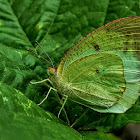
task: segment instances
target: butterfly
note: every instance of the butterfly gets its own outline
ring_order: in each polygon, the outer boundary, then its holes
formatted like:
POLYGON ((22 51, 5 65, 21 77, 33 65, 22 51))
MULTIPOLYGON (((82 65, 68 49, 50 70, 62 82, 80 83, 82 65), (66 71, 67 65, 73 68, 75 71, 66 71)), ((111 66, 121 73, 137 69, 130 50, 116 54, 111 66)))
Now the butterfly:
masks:
POLYGON ((53 66, 48 68, 48 73, 49 77, 48 79, 52 85, 52 86, 47 95, 47 98, 49 93, 52 89, 57 91, 60 94, 67 98, 68 98, 77 103, 85 106, 96 111, 106 113, 123 113, 127 111, 136 101, 140 94, 140 17, 125 17, 110 22, 93 31, 84 37, 75 44, 64 56, 59 64, 58 68, 53 66))

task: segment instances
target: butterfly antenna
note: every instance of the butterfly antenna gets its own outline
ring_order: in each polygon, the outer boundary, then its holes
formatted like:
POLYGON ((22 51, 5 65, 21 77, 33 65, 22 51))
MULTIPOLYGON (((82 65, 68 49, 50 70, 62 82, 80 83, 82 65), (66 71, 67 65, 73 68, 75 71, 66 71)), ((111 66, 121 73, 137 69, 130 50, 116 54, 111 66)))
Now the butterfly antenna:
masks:
POLYGON ((55 66, 49 61, 43 57, 39 55, 33 51, 29 49, 26 49, 30 52, 31 52, 36 55, 40 58, 41 58, 46 61, 51 65, 52 65, 53 68, 55 66))
POLYGON ((53 63, 51 59, 47 53, 45 51, 41 45, 36 41, 37 44, 43 51, 49 59, 51 63, 52 66, 54 67, 53 63))

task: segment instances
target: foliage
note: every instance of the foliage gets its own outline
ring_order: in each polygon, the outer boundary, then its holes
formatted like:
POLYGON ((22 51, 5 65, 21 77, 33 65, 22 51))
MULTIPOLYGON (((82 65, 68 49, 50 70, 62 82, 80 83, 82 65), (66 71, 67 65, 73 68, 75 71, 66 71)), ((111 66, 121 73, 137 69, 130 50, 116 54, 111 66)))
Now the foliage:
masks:
POLYGON ((40 107, 34 103, 40 102, 45 96, 50 86, 46 83, 34 85, 30 84, 30 80, 39 81, 48 77, 47 76, 46 69, 50 66, 46 62, 38 58, 33 54, 27 51, 27 49, 35 50, 42 56, 47 59, 43 51, 39 49, 35 43, 36 39, 40 43, 52 59, 57 67, 61 59, 68 49, 80 39, 93 30, 108 22, 122 17, 131 16, 140 16, 139 4, 140 5, 139 0, 89 0, 85 1, 75 0, 24 0, 21 1, 17 0, 0 0, 0 81, 1 79, 0 88, 0 139, 6 140, 13 139, 28 139, 32 140, 37 139, 57 140, 61 139, 66 140, 79 140, 86 139, 90 140, 91 137, 98 139, 105 137, 109 139, 117 139, 111 134, 103 133, 105 132, 109 132, 120 129, 129 122, 140 122, 140 101, 138 100, 134 106, 124 114, 104 114, 95 112, 91 110, 86 111, 87 108, 69 101, 67 102, 65 107, 68 117, 66 117, 66 113, 62 112, 60 119, 56 117, 61 106, 59 99, 55 92, 52 91, 47 100, 40 107), (91 130, 96 129, 101 131, 91 131, 88 133, 75 131, 78 130, 91 130), (67 126, 68 118, 70 122, 76 130, 73 129, 67 126))

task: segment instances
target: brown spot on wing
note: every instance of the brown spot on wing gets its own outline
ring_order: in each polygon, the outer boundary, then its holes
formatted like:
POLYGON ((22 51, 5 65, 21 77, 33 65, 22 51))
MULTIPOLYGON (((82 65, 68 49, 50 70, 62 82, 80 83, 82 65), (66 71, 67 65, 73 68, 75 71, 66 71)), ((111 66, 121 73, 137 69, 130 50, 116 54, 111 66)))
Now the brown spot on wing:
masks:
POLYGON ((99 73, 99 70, 96 70, 97 73, 99 73))
POLYGON ((98 47, 100 46, 95 43, 91 43, 98 52, 100 48, 98 47))
POLYGON ((98 52, 99 49, 99 45, 95 44, 94 47, 98 52))

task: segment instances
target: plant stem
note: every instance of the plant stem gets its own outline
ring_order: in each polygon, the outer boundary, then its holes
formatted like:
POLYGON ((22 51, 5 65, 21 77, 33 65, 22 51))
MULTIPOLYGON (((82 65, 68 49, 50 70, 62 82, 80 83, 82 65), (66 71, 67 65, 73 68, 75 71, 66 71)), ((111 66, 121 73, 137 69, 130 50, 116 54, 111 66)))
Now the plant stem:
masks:
POLYGON ((84 115, 88 112, 89 108, 77 119, 76 120, 70 127, 72 128, 84 115))

